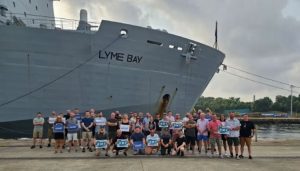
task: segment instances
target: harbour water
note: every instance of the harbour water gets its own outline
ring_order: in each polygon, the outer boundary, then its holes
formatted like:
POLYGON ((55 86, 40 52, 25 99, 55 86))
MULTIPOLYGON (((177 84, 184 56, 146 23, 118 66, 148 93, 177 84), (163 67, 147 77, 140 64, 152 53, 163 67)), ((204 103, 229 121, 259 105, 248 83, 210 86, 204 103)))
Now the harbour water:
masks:
POLYGON ((258 125, 257 130, 258 141, 271 140, 300 140, 300 124, 260 124, 262 125, 258 125))

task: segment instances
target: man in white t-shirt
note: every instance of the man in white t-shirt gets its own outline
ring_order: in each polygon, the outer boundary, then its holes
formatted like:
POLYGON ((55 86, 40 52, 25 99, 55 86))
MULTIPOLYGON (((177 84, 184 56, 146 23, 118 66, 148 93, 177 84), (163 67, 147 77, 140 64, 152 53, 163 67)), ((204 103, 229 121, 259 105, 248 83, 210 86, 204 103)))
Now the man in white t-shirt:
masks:
POLYGON ((156 153, 158 151, 160 143, 160 137, 155 133, 155 129, 153 128, 150 129, 150 133, 146 138, 146 145, 147 145, 145 149, 145 153, 149 155, 152 154, 156 153))
POLYGON ((208 140, 208 131, 207 126, 209 122, 208 119, 205 119, 205 113, 201 113, 200 115, 200 119, 197 120, 197 125, 196 123, 197 129, 197 141, 198 149, 199 153, 201 153, 202 143, 204 144, 205 150, 205 154, 207 154, 208 140))
POLYGON ((241 125, 239 120, 236 117, 235 119, 235 114, 234 112, 230 112, 229 115, 229 119, 226 120, 225 125, 227 127, 230 129, 229 134, 227 138, 227 141, 231 157, 231 158, 235 157, 233 155, 233 147, 232 149, 233 143, 235 147, 235 151, 236 155, 235 158, 238 159, 239 159, 238 153, 239 149, 239 145, 240 127, 241 125))

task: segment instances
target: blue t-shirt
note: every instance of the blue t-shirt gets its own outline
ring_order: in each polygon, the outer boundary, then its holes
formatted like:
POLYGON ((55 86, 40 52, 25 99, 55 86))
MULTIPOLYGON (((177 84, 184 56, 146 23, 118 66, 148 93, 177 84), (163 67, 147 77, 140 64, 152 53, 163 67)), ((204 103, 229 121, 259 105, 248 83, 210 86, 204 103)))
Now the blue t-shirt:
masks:
POLYGON ((145 138, 145 136, 142 132, 140 133, 133 133, 130 138, 131 139, 135 142, 136 141, 143 141, 143 138, 145 138))
MULTIPOLYGON (((91 125, 92 122, 93 124, 93 118, 83 118, 81 121, 81 123, 84 123, 85 127, 87 127, 91 125)), ((85 131, 85 129, 81 129, 84 131, 85 131)))

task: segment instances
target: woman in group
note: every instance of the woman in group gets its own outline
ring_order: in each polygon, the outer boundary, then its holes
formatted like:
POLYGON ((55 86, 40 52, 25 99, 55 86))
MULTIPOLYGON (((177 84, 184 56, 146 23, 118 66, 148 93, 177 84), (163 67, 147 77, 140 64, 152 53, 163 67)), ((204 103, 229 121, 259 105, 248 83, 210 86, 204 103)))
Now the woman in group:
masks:
POLYGON ((129 114, 124 114, 120 122, 120 128, 123 128, 122 133, 122 134, 128 138, 130 137, 131 131, 131 126, 130 121, 128 115, 129 114))
POLYGON ((108 136, 105 131, 105 128, 104 127, 100 127, 99 130, 96 131, 95 138, 95 142, 94 142, 96 149, 96 156, 99 156, 100 155, 100 151, 101 149, 105 149, 105 156, 109 157, 108 153, 110 145, 109 146, 108 140, 108 136), (101 144, 100 141, 101 140, 105 141, 105 143, 101 144), (105 146, 106 148, 101 148, 103 145, 103 147, 105 146))
POLYGON ((57 153, 59 149, 60 151, 60 153, 62 153, 62 149, 65 142, 64 141, 64 130, 65 128, 63 120, 61 116, 57 116, 56 120, 53 125, 53 129, 55 142, 55 152, 53 153, 57 153))
MULTIPOLYGON (((222 140, 225 153, 225 156, 228 156, 227 151, 227 139, 225 134, 221 134, 221 136, 222 140)), ((224 115, 225 114, 221 114, 220 116, 220 120, 223 127, 225 126, 226 119, 224 115)))

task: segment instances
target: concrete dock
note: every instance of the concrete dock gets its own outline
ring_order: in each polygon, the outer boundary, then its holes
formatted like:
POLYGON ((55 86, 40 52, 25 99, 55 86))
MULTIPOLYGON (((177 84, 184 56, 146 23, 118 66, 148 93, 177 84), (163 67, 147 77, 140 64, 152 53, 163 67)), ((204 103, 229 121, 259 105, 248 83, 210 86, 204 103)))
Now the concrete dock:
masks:
MULTIPOLYGON (((42 149, 38 148, 31 150, 30 145, 31 141, 11 140, 0 140, 0 170, 83 170, 108 170, 115 171, 120 170, 124 171, 128 170, 133 171, 170 170, 221 170, 270 170, 274 171, 279 170, 299 170, 300 156, 300 141, 267 141, 253 142, 253 160, 246 158, 238 160, 229 158, 220 159, 216 157, 211 159, 203 154, 197 154, 193 155, 186 151, 186 157, 162 157, 157 155, 155 156, 135 156, 130 154, 126 157, 121 154, 118 156, 111 155, 111 157, 104 157, 103 154, 99 157, 95 156, 94 152, 73 152, 69 153, 65 150, 61 153, 53 154, 53 148, 42 147, 42 149)), ((247 152, 243 156, 247 156, 247 152)))

